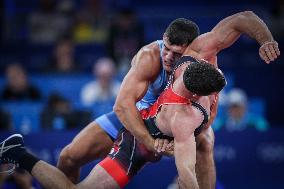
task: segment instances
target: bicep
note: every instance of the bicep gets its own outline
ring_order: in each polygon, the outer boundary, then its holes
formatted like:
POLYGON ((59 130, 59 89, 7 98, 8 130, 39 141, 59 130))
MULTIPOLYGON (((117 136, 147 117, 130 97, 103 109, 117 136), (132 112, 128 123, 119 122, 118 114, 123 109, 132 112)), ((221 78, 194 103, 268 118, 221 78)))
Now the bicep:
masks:
POLYGON ((126 77, 125 77, 123 81, 119 92, 117 97, 117 101, 135 100, 135 102, 139 101, 145 94, 147 90, 149 83, 149 82, 146 78, 140 77, 137 74, 135 70, 130 70, 126 77))
POLYGON ((171 119, 170 125, 172 133, 176 141, 185 141, 190 135, 194 133, 195 129, 202 123, 203 119, 203 114, 197 109, 190 105, 186 110, 186 108, 179 111, 175 111, 172 115, 173 115, 171 119))
POLYGON ((216 44, 214 45, 218 46, 218 51, 219 51, 230 46, 240 37, 241 33, 240 31, 236 29, 236 25, 240 23, 239 13, 226 18, 221 21, 213 28, 211 32, 215 39, 213 40, 216 44))
POLYGON ((131 100, 131 101, 136 103, 138 101, 144 96, 147 91, 149 85, 152 80, 156 75, 156 71, 160 69, 157 67, 155 61, 154 56, 149 53, 141 53, 134 57, 132 61, 132 65, 128 73, 125 77, 120 88, 120 89, 119 93, 117 97, 117 101, 126 101, 131 100))
POLYGON ((236 25, 240 23, 240 18, 237 14, 228 17, 220 21, 210 32, 203 34, 197 38, 197 40, 193 42, 193 48, 197 50, 198 50, 198 52, 202 54, 206 54, 210 53, 212 57, 214 55, 215 55, 223 49, 224 49, 230 46, 240 37, 241 33, 240 31, 236 29, 236 25))
POLYGON ((196 158, 196 144, 194 134, 194 130, 200 125, 202 117, 200 112, 197 112, 200 110, 196 110, 191 106, 187 111, 175 112, 172 119, 171 126, 172 133, 174 137, 174 153, 176 165, 179 173, 179 176, 183 176, 180 174, 184 174, 186 175, 190 172, 189 170, 193 171, 195 166, 196 158))

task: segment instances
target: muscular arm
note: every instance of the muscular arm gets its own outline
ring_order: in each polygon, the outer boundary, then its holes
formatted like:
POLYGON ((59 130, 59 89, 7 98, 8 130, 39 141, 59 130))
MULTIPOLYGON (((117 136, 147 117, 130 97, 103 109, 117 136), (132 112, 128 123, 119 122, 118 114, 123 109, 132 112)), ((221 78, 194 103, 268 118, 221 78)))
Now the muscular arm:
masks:
POLYGON ((280 54, 277 42, 275 42, 271 33, 265 23, 255 14, 251 11, 245 11, 233 15, 226 18, 222 20, 213 28, 211 32, 206 33, 200 36, 195 40, 193 42, 190 48, 197 52, 205 58, 216 56, 219 51, 230 46, 239 38, 241 34, 245 34, 256 40, 261 46, 260 51, 260 57, 268 63, 273 60, 277 58, 280 54))
POLYGON ((202 115, 199 111, 192 107, 189 112, 177 112, 173 113, 173 117, 171 119, 171 128, 174 138, 174 144, 175 146, 174 151, 175 161, 178 172, 179 180, 179 184, 181 188, 192 188, 196 189, 199 188, 196 177, 195 169, 196 159, 196 144, 194 135, 194 131, 202 121, 202 115))
POLYGON ((255 14, 251 11, 244 11, 246 12, 241 12, 228 17, 219 22, 213 29, 212 31, 217 38, 219 42, 219 50, 221 50, 228 47, 232 45, 232 43, 236 41, 242 33, 246 34, 257 41, 260 45, 262 45, 266 42, 271 41, 273 41, 273 37, 271 33, 265 23, 255 14))
POLYGON ((136 106, 136 102, 138 102, 145 94, 151 81, 156 77, 160 69, 160 65, 158 61, 157 57, 153 51, 148 49, 141 49, 138 53, 132 60, 132 66, 130 70, 124 79, 119 93, 114 106, 114 110, 126 129, 130 131, 134 135, 138 141, 142 143, 150 150, 154 150, 154 140, 149 133, 146 128, 139 112, 136 106))

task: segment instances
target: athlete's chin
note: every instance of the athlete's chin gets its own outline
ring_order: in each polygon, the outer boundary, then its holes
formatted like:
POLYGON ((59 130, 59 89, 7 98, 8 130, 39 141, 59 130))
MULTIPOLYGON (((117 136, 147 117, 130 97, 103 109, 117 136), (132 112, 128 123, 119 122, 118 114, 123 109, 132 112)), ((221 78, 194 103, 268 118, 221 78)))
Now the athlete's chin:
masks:
POLYGON ((172 66, 165 64, 163 66, 165 70, 165 71, 169 72, 172 71, 172 66))
POLYGON ((173 70, 169 67, 164 67, 165 71, 167 72, 171 72, 173 70))

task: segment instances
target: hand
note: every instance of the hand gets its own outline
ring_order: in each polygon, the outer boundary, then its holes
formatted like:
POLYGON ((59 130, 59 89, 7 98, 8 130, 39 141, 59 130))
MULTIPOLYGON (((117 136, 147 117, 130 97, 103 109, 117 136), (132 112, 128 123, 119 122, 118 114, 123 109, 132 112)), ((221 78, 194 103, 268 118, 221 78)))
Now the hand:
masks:
POLYGON ((279 55, 280 57, 280 51, 278 47, 278 43, 276 41, 272 41, 270 42, 265 42, 259 49, 259 54, 262 60, 263 60, 268 64, 272 61, 274 61, 279 55))
POLYGON ((155 145, 155 140, 150 134, 148 138, 144 138, 144 139, 141 143, 145 146, 147 150, 152 152, 156 153, 156 150, 154 146, 155 146, 154 143, 155 145))
POLYGON ((169 156, 174 156, 174 140, 171 140, 168 144, 166 148, 166 151, 163 152, 162 155, 169 156))
POLYGON ((169 151, 173 152, 174 150, 174 140, 171 140, 167 146, 166 149, 166 151, 168 151, 171 152, 169 151))
POLYGON ((170 141, 167 139, 161 139, 157 138, 156 140, 155 138, 155 142, 154 147, 157 153, 163 153, 167 151, 173 151, 174 147, 174 143, 173 139, 172 141, 170 141))

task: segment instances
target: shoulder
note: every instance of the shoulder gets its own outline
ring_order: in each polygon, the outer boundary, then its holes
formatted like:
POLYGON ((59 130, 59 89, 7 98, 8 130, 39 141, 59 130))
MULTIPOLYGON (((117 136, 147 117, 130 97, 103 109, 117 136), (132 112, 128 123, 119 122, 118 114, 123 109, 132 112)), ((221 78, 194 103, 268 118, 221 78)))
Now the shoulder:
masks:
POLYGON ((149 59, 147 58, 149 58, 156 61, 156 60, 160 60, 160 50, 159 46, 157 42, 153 42, 141 48, 137 54, 137 56, 145 58, 149 59))
POLYGON ((210 31, 210 32, 205 33, 197 37, 189 46, 190 49, 195 51, 199 53, 203 51, 205 51, 213 47, 211 47, 212 42, 213 42, 218 39, 216 38, 215 33, 214 31, 210 31))
MULTIPOLYGON (((174 120, 174 122, 178 122, 191 121, 192 123, 196 122, 200 123, 199 122, 203 120, 203 115, 201 111, 193 106, 192 104, 185 104, 187 105, 179 106, 181 105, 176 105, 172 112, 173 112, 173 116, 172 120, 174 120), (192 116, 187 116, 190 115, 192 116)), ((196 126, 198 126, 197 124, 196 126)))
POLYGON ((160 71, 161 67, 160 58, 160 50, 158 44, 155 42, 153 42, 141 48, 138 53, 137 53, 133 59, 131 64, 132 64, 131 70, 136 72, 137 74, 138 72, 141 73, 142 71, 142 75, 143 75, 148 78, 151 77, 151 78, 155 78, 160 71))
POLYGON ((192 105, 189 104, 187 105, 176 107, 175 111, 173 111, 170 121, 171 128, 173 133, 174 137, 187 138, 188 136, 188 134, 192 134, 197 127, 201 124, 203 120, 203 116, 201 112, 197 109, 192 106, 192 105))
POLYGON ((214 31, 210 31, 210 32, 205 33, 196 38, 188 47, 185 52, 185 54, 188 54, 193 53, 194 56, 199 59, 203 59, 208 61, 212 61, 212 59, 216 57, 219 48, 218 44, 220 44, 216 35, 214 31))

